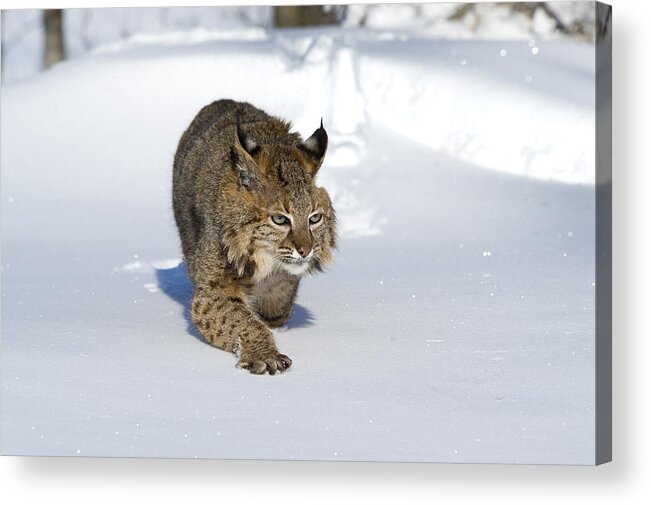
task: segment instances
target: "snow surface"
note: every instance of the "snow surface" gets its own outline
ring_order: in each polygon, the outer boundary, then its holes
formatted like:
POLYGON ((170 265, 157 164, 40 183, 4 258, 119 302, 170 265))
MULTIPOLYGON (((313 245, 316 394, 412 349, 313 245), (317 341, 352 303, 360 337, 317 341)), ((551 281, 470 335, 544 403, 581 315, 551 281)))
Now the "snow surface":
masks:
MULTIPOLYGON (((216 7, 178 7, 67 9, 63 21, 67 59, 73 59, 99 47, 116 43, 126 38, 161 37, 169 40, 171 31, 183 40, 188 32, 195 32, 191 38, 196 41, 202 31, 206 37, 230 37, 233 31, 255 27, 268 28, 273 27, 273 6, 220 6, 216 7)), ((469 13, 458 20, 454 15, 463 4, 456 3, 431 3, 427 4, 373 4, 348 5, 342 23, 349 28, 362 25, 367 29, 386 30, 408 30, 413 33, 439 38, 460 39, 527 40, 532 39, 556 40, 570 38, 556 29, 556 23, 539 8, 533 18, 519 12, 514 12, 511 3, 475 3, 469 13)), ((14 9, 2 11, 2 82, 13 82, 39 73, 42 69, 45 33, 42 24, 42 11, 35 9, 14 9)), ((581 26, 587 39, 594 39, 595 10, 594 3, 586 1, 561 1, 548 4, 566 26, 581 26)))
MULTIPOLYGON (((540 9, 536 9, 535 15, 531 18, 523 13, 515 11, 511 2, 482 2, 473 4, 469 12, 458 19, 459 10, 469 4, 449 2, 447 3, 403 4, 367 4, 349 5, 344 23, 349 26, 362 24, 368 27, 393 30, 401 28, 442 38, 463 39, 527 39, 532 37, 550 39, 559 39, 565 37, 556 27, 556 23, 540 9)), ((586 28, 587 32, 594 30, 595 12, 594 3, 585 1, 552 1, 547 4, 567 27, 576 23, 586 28)), ((591 38, 592 33, 586 33, 591 38)))
POLYGON ((202 35, 198 40, 141 38, 59 66, 40 76, 2 89, 2 447, 3 454, 593 464, 594 460, 594 104, 592 46, 566 42, 436 42, 398 33, 369 33, 324 29, 244 36, 228 41, 202 35), (185 273, 171 210, 171 163, 178 138, 202 105, 222 97, 244 99, 293 121, 302 134, 312 133, 322 115, 333 142, 318 178, 331 194, 341 222, 342 240, 332 270, 303 281, 293 320, 275 334, 280 350, 293 358, 292 368, 282 376, 255 376, 235 368, 235 357, 202 343, 187 314, 192 288, 185 273))

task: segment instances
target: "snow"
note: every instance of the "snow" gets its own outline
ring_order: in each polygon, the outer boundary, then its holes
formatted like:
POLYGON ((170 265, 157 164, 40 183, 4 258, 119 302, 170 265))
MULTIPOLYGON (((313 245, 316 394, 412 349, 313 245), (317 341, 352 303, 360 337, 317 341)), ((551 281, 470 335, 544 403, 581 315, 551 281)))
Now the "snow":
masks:
MULTIPOLYGON (((515 11, 509 2, 494 2, 474 3, 468 13, 459 18, 454 15, 467 4, 449 2, 447 3, 412 4, 392 4, 350 5, 345 23, 350 26, 356 26, 364 19, 364 26, 380 29, 396 30, 402 28, 440 38, 465 39, 500 39, 517 40, 532 37, 543 37, 549 39, 560 39, 564 35, 556 29, 555 22, 538 7, 532 19, 522 12, 515 11)), ((548 2, 548 7, 552 9, 565 25, 570 26, 575 23, 585 27, 594 26, 595 8, 590 2, 572 1, 548 2)))
POLYGON ((533 56, 528 41, 434 41, 406 33, 319 29, 225 39, 211 36, 136 39, 60 65, 37 77, 2 88, 2 446, 3 454, 592 464, 594 460, 594 75, 592 46, 579 43, 535 41, 540 53, 533 56), (179 136, 202 105, 221 97, 244 99, 291 120, 304 135, 313 132, 322 116, 332 142, 318 178, 332 195, 343 235, 333 268, 303 281, 293 319, 275 334, 280 351, 293 358, 292 368, 282 376, 254 376, 235 368, 235 357, 204 344, 189 320, 190 284, 186 275, 171 211, 171 163, 179 136))
MULTIPOLYGON (((181 43, 189 37, 191 43, 203 37, 211 39, 256 36, 256 27, 269 26, 272 16, 272 9, 268 6, 216 7, 103 8, 66 8, 63 24, 67 57, 74 59, 92 50, 119 45, 125 37, 136 40, 157 39, 162 44, 172 41, 181 43)), ((42 13, 40 9, 5 9, 2 14, 3 82, 11 82, 35 75, 41 71, 45 33, 42 24, 42 13)))

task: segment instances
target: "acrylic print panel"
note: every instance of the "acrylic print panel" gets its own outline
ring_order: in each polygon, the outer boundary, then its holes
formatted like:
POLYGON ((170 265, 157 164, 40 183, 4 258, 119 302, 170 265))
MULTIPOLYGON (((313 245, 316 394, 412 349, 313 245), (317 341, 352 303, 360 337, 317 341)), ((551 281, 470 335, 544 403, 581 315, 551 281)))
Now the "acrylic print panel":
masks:
MULTIPOLYGON (((531 4, 443 4, 318 7, 246 7, 66 10, 43 17, 40 11, 3 11, 2 167, 2 452, 13 455, 105 456, 198 458, 593 464, 609 460, 610 224, 610 8, 589 1, 531 4), (207 328, 193 324, 193 290, 172 210, 172 163, 181 135, 202 107, 223 97, 246 102, 291 122, 305 140, 323 123, 330 142, 316 181, 328 191, 338 217, 339 241, 333 264, 323 273, 303 278, 290 321, 272 333, 279 350, 293 361, 284 373, 256 375, 236 366, 237 356, 204 343, 207 328), (45 47, 44 25, 49 25, 51 45, 45 47)), ((231 127, 230 147, 256 150, 231 127)), ((244 295, 242 309, 254 314, 256 304, 244 295)), ((253 190, 233 174, 239 192, 253 190)), ((249 324, 263 324, 255 314, 249 324)))

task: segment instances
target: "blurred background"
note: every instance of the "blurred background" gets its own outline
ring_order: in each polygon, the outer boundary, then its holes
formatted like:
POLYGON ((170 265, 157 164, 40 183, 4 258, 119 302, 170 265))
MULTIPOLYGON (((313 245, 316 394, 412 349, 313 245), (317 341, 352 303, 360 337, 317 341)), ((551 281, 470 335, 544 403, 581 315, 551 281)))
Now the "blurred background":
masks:
POLYGON ((595 11, 593 2, 505 2, 499 3, 378 4, 374 5, 308 6, 282 6, 196 7, 74 9, 56 10, 3 10, 2 15, 2 83, 9 83, 34 75, 61 60, 77 58, 89 52, 140 36, 187 32, 202 33, 207 36, 212 33, 252 28, 269 30, 320 25, 336 25, 374 30, 405 30, 425 36, 456 39, 570 39, 576 41, 592 42, 595 36, 595 11))

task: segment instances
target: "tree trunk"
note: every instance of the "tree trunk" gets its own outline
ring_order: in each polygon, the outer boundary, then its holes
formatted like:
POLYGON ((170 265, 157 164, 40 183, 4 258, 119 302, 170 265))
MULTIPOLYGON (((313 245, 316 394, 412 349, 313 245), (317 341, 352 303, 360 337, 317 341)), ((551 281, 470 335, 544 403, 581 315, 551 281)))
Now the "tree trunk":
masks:
POLYGON ((0 75, 2 82, 5 82, 5 71, 6 65, 7 49, 5 40, 5 36, 6 30, 5 31, 6 17, 6 11, 2 10, 0 13, 0 33, 2 36, 2 40, 0 40, 0 75))
POLYGON ((274 6, 274 26, 279 28, 335 24, 337 23, 337 15, 336 11, 333 7, 328 11, 324 10, 324 7, 320 5, 310 5, 306 6, 274 6))
POLYGON ((65 59, 65 53, 63 29, 63 11, 60 9, 49 9, 43 11, 43 19, 45 30, 45 43, 46 41, 44 67, 48 68, 56 63, 65 59))

